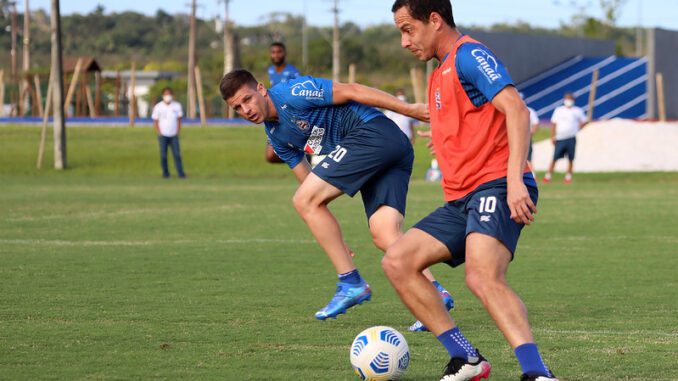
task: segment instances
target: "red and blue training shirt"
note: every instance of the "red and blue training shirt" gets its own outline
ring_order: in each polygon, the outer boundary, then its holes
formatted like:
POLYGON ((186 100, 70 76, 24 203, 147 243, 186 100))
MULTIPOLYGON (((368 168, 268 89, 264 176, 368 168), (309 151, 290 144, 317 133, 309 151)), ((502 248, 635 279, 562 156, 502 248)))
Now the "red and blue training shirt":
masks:
MULTIPOLYGON (((443 176, 442 184, 446 202, 456 200, 467 195, 481 184, 507 176, 509 149, 505 115, 494 107, 491 101, 503 88, 514 85, 506 68, 487 47, 467 36, 462 36, 456 42, 453 48, 434 71, 429 80, 429 108, 431 120, 432 138, 438 162, 443 176)), ((529 172, 527 165, 524 171, 529 172)))

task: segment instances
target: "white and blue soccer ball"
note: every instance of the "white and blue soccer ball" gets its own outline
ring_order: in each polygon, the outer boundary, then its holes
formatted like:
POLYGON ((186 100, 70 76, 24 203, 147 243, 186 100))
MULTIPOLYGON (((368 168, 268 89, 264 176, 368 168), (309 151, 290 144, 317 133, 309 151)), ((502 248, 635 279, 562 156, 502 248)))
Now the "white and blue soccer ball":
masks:
POLYGON ((402 334, 393 328, 384 326, 376 326, 367 329, 358 334, 351 346, 350 351, 350 361, 356 374, 363 380, 374 381, 397 380, 403 375, 409 364, 410 355, 408 345, 402 334))

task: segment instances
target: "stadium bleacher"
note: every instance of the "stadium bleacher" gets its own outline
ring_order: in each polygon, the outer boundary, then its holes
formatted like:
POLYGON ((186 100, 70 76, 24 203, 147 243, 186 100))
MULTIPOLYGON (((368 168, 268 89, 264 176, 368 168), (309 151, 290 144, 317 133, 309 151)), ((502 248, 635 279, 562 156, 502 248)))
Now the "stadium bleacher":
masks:
POLYGON ((647 81, 648 75, 646 58, 629 58, 613 56, 605 57, 592 57, 576 56, 519 84, 516 88, 523 93, 526 103, 536 111, 541 119, 550 119, 551 115, 556 107, 562 104, 563 95, 568 92, 574 93, 577 106, 587 108, 593 74, 596 69, 599 71, 593 117, 595 119, 608 119, 617 118, 638 119, 646 117, 647 87, 647 81))

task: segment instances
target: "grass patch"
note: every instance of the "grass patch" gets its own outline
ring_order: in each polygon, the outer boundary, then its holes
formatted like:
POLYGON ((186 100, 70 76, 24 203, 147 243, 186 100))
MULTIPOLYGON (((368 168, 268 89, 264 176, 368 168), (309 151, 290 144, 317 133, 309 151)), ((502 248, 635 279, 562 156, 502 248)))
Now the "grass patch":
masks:
MULTIPOLYGON (((331 265, 289 203, 296 186, 288 168, 263 163, 264 137, 260 127, 185 129, 182 144, 188 180, 161 180, 156 141, 149 128, 68 128, 70 170, 59 172, 51 169, 35 170, 38 127, 0 127, 0 379, 90 379, 355 380, 348 362, 348 348, 355 335, 368 326, 386 324, 404 332, 413 356, 405 380, 438 379, 447 355, 432 335, 405 332, 412 320, 380 270, 378 250, 372 246, 359 199, 339 198, 331 207, 342 225, 348 244, 357 252, 357 264, 374 289, 374 300, 333 321, 317 322, 312 315, 333 293, 334 277, 331 265)), ((570 187, 557 182, 541 187, 537 223, 525 230, 508 278, 528 306, 536 337, 547 362, 563 380, 677 380, 676 278, 678 237, 673 221, 678 213, 678 173, 660 174, 580 174, 570 187)), ((492 361, 494 380, 517 380, 520 371, 512 352, 477 300, 465 289, 462 270, 439 265, 432 270, 456 297, 455 317, 467 336, 492 361)), ((443 202, 440 186, 420 181, 429 162, 423 140, 419 142, 405 225, 410 226, 443 202)))

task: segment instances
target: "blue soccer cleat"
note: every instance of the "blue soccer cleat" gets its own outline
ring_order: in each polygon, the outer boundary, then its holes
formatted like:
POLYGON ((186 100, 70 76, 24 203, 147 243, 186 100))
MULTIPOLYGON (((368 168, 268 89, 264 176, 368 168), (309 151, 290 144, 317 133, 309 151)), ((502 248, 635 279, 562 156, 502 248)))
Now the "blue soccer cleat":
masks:
MULTIPOLYGON (((444 290, 439 293, 444 302, 445 306, 448 311, 452 310, 454 307, 454 301, 451 295, 448 291, 444 290)), ((428 330, 421 321, 418 320, 408 328, 409 331, 414 332, 424 332, 428 331, 428 330)))
POLYGON ((336 318, 337 315, 345 313, 347 309, 371 299, 371 290, 368 284, 364 280, 358 284, 354 284, 339 282, 337 284, 337 289, 335 294, 331 301, 323 308, 317 312, 316 311, 315 317, 320 320, 324 320, 328 318, 336 318))

